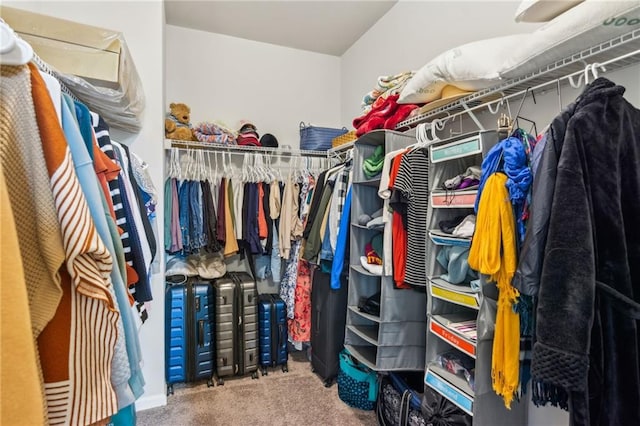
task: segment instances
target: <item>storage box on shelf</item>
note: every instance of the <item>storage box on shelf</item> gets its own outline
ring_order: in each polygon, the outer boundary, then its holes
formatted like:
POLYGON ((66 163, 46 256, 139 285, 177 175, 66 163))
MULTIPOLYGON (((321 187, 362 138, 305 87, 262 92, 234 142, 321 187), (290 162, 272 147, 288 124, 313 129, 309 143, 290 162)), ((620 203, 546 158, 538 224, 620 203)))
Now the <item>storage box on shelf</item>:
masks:
POLYGON ((378 130, 363 135, 355 142, 353 156, 353 175, 350 246, 350 269, 347 319, 345 337, 345 346, 357 359, 376 371, 407 370, 420 371, 424 369, 426 330, 426 301, 425 294, 411 289, 395 289, 391 275, 377 275, 365 269, 361 264, 360 259, 365 253, 365 247, 375 235, 385 232, 384 227, 371 229, 357 222, 362 214, 370 215, 383 207, 383 202, 378 195, 380 176, 366 176, 362 168, 364 161, 372 155, 378 146, 382 146, 385 153, 403 148, 415 142, 415 137, 394 131, 378 130), (380 292, 380 315, 362 312, 358 306, 359 302, 380 292))

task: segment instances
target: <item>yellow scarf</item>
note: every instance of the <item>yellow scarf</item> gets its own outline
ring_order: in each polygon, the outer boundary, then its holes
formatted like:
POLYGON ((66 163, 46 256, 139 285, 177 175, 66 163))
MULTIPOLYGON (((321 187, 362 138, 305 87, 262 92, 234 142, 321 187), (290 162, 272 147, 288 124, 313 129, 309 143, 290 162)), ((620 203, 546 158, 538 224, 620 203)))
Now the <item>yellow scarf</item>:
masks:
POLYGON ((520 328, 519 317, 512 308, 519 294, 511 284, 517 264, 515 220, 506 185, 507 176, 501 173, 495 173, 487 179, 479 204, 475 230, 468 259, 470 267, 483 274, 489 275, 490 280, 496 282, 499 291, 492 360, 492 379, 494 391, 503 398, 506 407, 509 408, 519 385, 519 360, 520 328))

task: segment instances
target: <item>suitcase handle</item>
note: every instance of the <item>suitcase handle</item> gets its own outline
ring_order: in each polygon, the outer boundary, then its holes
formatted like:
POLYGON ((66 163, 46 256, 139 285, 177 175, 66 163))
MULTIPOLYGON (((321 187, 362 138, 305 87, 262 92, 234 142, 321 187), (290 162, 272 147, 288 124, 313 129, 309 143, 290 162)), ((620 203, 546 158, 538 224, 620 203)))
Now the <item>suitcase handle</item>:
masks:
POLYGON ((198 341, 197 343, 199 347, 203 347, 205 338, 204 337, 205 331, 204 320, 199 320, 198 323, 198 341))

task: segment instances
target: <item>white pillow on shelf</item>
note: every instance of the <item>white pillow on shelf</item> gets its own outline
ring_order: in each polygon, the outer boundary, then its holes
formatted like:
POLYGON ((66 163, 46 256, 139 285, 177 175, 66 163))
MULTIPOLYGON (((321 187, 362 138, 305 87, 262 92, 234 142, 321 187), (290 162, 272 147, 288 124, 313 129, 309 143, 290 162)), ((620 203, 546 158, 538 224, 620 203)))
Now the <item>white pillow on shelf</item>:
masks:
POLYGON ((571 8, 584 1, 585 0, 523 0, 519 5, 516 11, 515 18, 515 22, 547 22, 571 8))
POLYGON ((640 0, 615 1, 587 0, 563 13, 530 34, 519 48, 506 58, 499 72, 502 78, 508 79, 522 76, 579 52, 640 28, 640 0))
POLYGON ((501 81, 524 76, 588 48, 602 43, 640 28, 640 0, 613 1, 593 0, 586 0, 558 16, 532 33, 511 35, 472 42, 449 50, 439 55, 421 68, 407 84, 400 94, 398 103, 426 103, 439 99, 445 85, 450 84, 464 90, 475 91, 498 85, 501 81))
POLYGON ((440 99, 442 90, 448 83, 466 91, 477 91, 497 84, 501 81, 500 72, 502 65, 507 57, 514 54, 518 46, 522 45, 530 34, 517 34, 471 42, 446 51, 439 55, 424 66, 409 80, 399 96, 398 103, 425 103, 440 99))

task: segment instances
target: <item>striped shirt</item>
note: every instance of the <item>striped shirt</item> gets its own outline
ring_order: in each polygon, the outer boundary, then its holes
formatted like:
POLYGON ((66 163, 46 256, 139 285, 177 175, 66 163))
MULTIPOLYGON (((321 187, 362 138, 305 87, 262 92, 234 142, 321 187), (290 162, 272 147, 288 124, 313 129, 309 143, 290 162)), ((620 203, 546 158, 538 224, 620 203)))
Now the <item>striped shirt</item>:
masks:
POLYGON ((394 183, 391 204, 400 204, 406 206, 407 232, 408 237, 407 248, 406 267, 404 281, 408 284, 416 286, 426 286, 427 282, 426 277, 427 224, 427 213, 429 197, 429 187, 428 183, 429 173, 429 164, 428 151, 424 149, 418 149, 408 153, 402 157, 399 170, 394 183))

